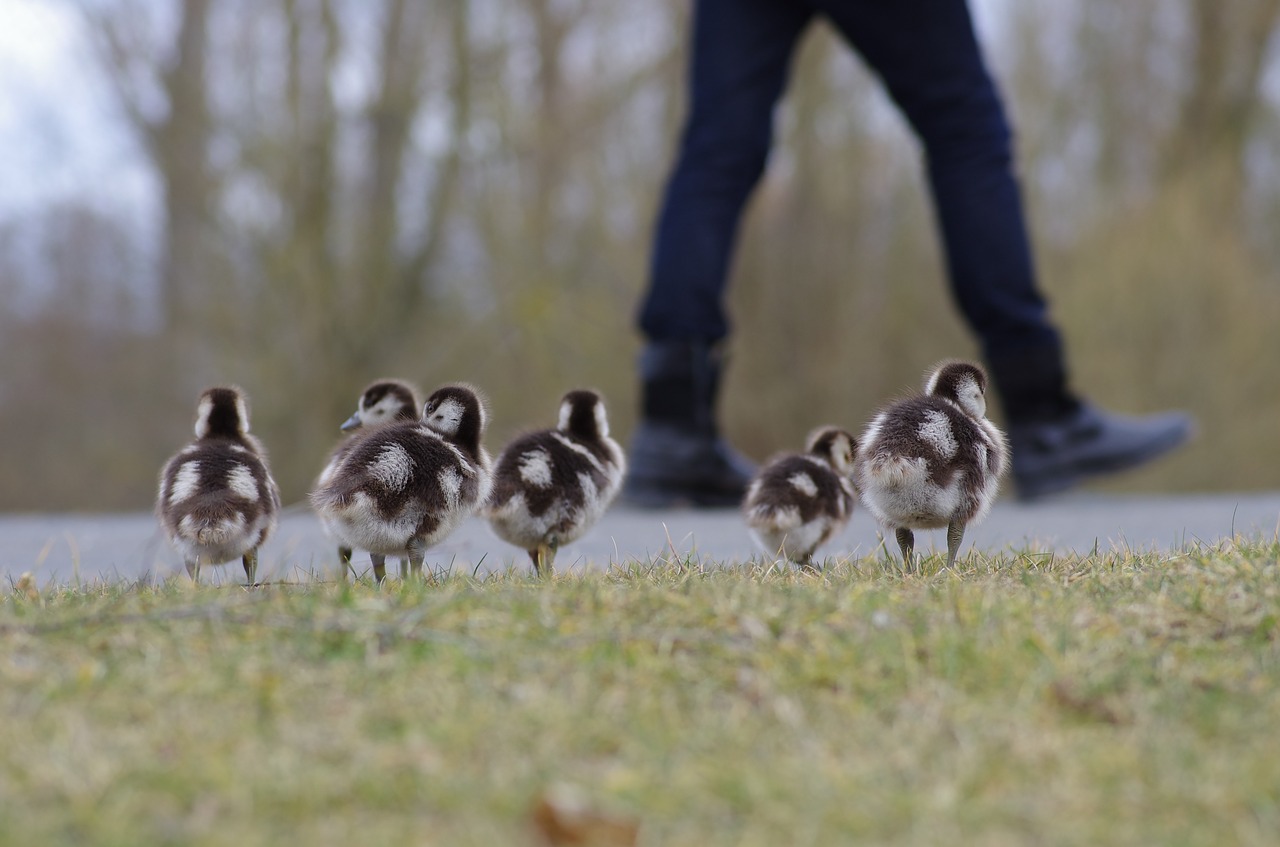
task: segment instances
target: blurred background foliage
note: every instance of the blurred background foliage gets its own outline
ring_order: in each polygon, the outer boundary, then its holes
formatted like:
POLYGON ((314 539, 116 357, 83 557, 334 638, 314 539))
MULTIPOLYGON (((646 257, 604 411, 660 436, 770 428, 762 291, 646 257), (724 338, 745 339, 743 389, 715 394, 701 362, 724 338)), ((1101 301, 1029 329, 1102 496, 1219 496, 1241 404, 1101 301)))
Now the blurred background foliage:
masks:
MULTIPOLYGON (((492 401, 491 450, 521 429, 552 424, 561 391, 595 385, 610 399, 615 435, 629 436, 636 410, 634 309, 644 281, 652 221, 682 118, 688 0, 164 0, 76 0, 93 64, 155 178, 156 221, 135 221, 74 199, 0 222, 0 420, 3 433, 2 510, 147 508, 162 460, 188 438, 198 390, 217 381, 243 385, 287 501, 301 500, 366 382, 383 375, 405 376, 427 389, 454 379, 477 383, 492 401)), ((1119 412, 1188 407, 1201 421, 1198 443, 1157 467, 1109 485, 1112 490, 1273 489, 1280 480, 1280 331, 1280 57, 1274 47, 1280 0, 1140 0, 1130 3, 1036 1, 980 4, 989 54, 1012 113, 1041 276, 1068 341, 1078 389, 1119 412)), ((858 429, 881 401, 914 385, 934 359, 976 352, 948 297, 916 143, 872 77, 824 24, 807 34, 777 126, 779 144, 743 227, 730 304, 736 329, 722 404, 724 430, 754 457, 796 447, 810 427, 828 421, 858 429)))

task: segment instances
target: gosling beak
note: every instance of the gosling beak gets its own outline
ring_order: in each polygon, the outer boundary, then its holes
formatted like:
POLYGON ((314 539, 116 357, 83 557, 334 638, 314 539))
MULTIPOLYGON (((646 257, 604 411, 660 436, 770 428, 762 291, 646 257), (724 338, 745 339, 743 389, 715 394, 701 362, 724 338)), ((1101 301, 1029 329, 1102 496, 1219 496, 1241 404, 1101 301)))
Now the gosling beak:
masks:
POLYGON ((344 432, 350 431, 359 428, 362 424, 359 411, 357 411, 341 425, 340 430, 344 432))

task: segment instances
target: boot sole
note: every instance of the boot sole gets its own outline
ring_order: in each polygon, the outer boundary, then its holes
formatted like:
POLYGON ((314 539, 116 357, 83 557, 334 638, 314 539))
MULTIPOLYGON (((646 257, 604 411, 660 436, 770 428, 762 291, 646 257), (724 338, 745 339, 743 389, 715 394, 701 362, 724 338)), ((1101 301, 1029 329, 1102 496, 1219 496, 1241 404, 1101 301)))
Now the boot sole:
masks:
POLYGON ((1015 478, 1018 499, 1027 502, 1044 498, 1067 490, 1089 479, 1121 472, 1138 467, 1158 458, 1187 442, 1192 433, 1189 429, 1174 433, 1140 452, 1121 457, 1080 463, 1067 470, 1039 474, 1033 477, 1015 478))

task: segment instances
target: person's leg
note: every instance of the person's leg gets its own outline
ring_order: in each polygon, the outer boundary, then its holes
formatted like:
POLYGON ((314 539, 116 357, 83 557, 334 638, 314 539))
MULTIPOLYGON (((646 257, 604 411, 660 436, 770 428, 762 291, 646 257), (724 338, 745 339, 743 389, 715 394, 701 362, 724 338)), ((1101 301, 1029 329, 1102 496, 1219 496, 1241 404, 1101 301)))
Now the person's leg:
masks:
POLYGON ((721 368, 717 345, 729 332, 723 303, 729 265, 743 208, 763 171, 771 143, 774 108, 783 92, 794 47, 813 12, 807 0, 700 0, 695 5, 689 76, 689 114, 656 226, 649 285, 640 308, 638 325, 649 342, 641 357, 641 422, 631 442, 626 498, 633 503, 656 506, 685 501, 698 505, 737 505, 754 468, 719 439, 714 412, 721 368))
POLYGON ((1007 405, 1065 402, 1065 370, 1058 333, 1049 320, 1046 303, 1037 287, 1018 184, 1014 175, 1011 133, 999 95, 986 68, 964 0, 901 0, 892 4, 870 0, 817 0, 818 4, 881 79, 922 142, 951 289, 959 309, 980 340, 1007 405), (1032 365, 1043 373, 1014 388, 1041 391, 1042 398, 1025 398, 1021 390, 1009 395, 996 363, 1006 360, 1032 365))
POLYGON ((641 305, 638 324, 646 337, 655 341, 698 341, 715 344, 730 331, 723 311, 723 296, 740 218, 746 202, 763 171, 771 144, 774 109, 782 94, 795 45, 813 13, 805 0, 700 0, 695 4, 688 80, 689 110, 674 168, 668 182, 657 222, 651 261, 649 286, 641 305))
POLYGON ((960 310, 980 340, 1005 409, 1013 445, 1013 470, 1020 493, 1030 498, 1069 487, 1084 476, 1114 471, 1145 462, 1181 443, 1190 433, 1190 421, 1180 414, 1129 419, 1108 415, 1076 399, 1070 391, 1062 344, 1037 284, 1018 184, 1013 169, 1011 133, 998 92, 986 68, 965 0, 814 0, 878 75, 922 142, 953 295, 960 310))

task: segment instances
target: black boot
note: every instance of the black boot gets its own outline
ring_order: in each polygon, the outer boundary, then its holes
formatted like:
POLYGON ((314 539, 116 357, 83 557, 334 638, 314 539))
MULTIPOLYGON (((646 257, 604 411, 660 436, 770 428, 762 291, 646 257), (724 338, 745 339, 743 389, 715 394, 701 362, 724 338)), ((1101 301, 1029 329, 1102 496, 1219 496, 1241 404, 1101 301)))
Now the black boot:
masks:
POLYGON ((1031 500, 1067 490, 1090 477, 1103 476, 1140 466, 1185 443, 1195 428, 1190 416, 1177 411, 1139 417, 1128 417, 1107 413, 1075 397, 1068 389, 1061 349, 1054 346, 1021 351, 1015 356, 989 357, 993 378, 999 388, 1006 409, 1014 482, 1020 499, 1031 500))
POLYGON ((1142 465, 1178 447, 1190 437, 1194 428, 1191 417, 1178 411, 1139 417, 1129 417, 1107 413, 1087 403, 1080 403, 1074 412, 1052 419, 1009 424, 1009 431, 1014 479, 1020 499, 1029 500, 1066 490, 1087 478, 1112 474, 1142 465))
POLYGON ((631 441, 628 457, 629 470, 623 493, 624 500, 632 505, 653 508, 681 505, 708 507, 730 507, 739 505, 756 467, 719 437, 715 413, 722 358, 714 346, 696 342, 652 342, 639 357, 642 388, 641 419, 631 441))

